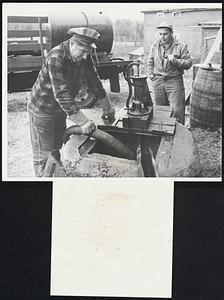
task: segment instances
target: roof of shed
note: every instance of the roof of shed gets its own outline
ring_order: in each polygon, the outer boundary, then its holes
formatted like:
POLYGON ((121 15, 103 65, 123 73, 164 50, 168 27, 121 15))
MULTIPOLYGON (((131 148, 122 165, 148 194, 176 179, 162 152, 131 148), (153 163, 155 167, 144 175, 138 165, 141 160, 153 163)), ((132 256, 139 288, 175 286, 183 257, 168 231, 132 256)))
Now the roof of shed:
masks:
POLYGON ((221 8, 180 8, 178 9, 152 9, 141 11, 141 13, 151 14, 159 12, 169 13, 172 12, 186 12, 203 11, 207 11, 222 10, 221 8))
POLYGON ((222 20, 218 20, 220 21, 213 21, 199 22, 198 25, 222 25, 222 20))

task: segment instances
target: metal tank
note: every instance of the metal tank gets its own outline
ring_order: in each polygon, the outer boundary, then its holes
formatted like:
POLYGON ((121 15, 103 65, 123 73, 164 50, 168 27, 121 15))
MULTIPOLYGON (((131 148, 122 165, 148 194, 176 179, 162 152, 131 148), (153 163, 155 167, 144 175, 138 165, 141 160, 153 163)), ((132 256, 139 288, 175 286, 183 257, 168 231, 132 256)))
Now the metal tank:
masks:
MULTIPOLYGON (((88 27, 97 30, 101 35, 97 42, 97 47, 96 52, 92 53, 93 62, 98 72, 100 78, 105 80, 109 78, 111 92, 120 93, 119 73, 125 74, 127 67, 132 61, 127 61, 118 57, 114 57, 111 52, 113 44, 113 30, 112 23, 109 17, 102 12, 94 12, 88 13, 68 10, 57 11, 53 9, 48 13, 48 17, 22 16, 10 16, 8 19, 8 26, 11 23, 23 23, 28 24, 32 23, 39 30, 29 30, 30 32, 21 29, 13 30, 8 29, 8 35, 10 44, 8 48, 8 91, 11 92, 25 91, 30 90, 34 83, 44 60, 49 50, 69 38, 67 32, 70 28, 77 27, 88 27), (22 41, 18 41, 18 37, 25 39, 22 41), (27 37, 29 40, 27 44, 27 37)), ((91 99, 87 96, 86 100, 88 104, 82 104, 84 107, 92 104, 91 99)))
POLYGON ((101 12, 91 14, 87 14, 84 12, 66 12, 66 15, 63 10, 62 14, 58 13, 53 13, 49 14, 49 18, 48 19, 50 24, 51 36, 50 41, 51 39, 51 46, 53 47, 59 44, 69 38, 67 32, 70 28, 77 27, 87 27, 92 28, 96 30, 100 33, 100 37, 96 44, 97 44, 97 52, 103 52, 110 53, 112 48, 113 42, 113 29, 111 20, 106 15, 101 12))

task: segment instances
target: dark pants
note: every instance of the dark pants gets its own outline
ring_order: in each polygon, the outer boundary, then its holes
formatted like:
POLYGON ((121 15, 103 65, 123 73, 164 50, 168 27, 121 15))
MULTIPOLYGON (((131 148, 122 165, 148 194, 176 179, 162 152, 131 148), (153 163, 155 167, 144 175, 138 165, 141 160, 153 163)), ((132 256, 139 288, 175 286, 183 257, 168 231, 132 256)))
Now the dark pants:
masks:
POLYGON ((185 92, 183 80, 182 76, 166 79, 161 76, 161 77, 157 76, 152 82, 154 97, 155 106, 156 105, 166 105, 166 106, 170 105, 173 109, 172 116, 176 118, 177 122, 184 124, 185 112, 185 92))
POLYGON ((30 126, 30 133, 33 153, 33 157, 35 174, 37 177, 41 177, 47 161, 48 156, 51 152, 55 153, 58 159, 60 159, 60 154, 59 150, 62 146, 63 140, 62 140, 64 132, 66 128, 66 115, 63 111, 54 115, 50 115, 44 114, 39 113, 34 115, 32 112, 29 112, 30 126))

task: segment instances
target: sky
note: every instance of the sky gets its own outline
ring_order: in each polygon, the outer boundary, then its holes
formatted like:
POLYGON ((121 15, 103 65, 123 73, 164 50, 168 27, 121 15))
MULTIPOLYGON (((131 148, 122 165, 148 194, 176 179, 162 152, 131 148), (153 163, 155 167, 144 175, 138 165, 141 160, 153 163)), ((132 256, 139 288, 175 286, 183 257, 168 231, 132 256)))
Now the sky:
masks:
POLYGON ((222 8, 222 3, 155 3, 105 3, 67 3, 21 3, 3 3, 3 12, 8 15, 34 15, 47 16, 49 11, 64 11, 68 10, 70 13, 73 8, 75 12, 79 11, 83 11, 88 14, 89 13, 97 12, 101 11, 110 17, 112 21, 119 19, 144 20, 144 14, 140 11, 151 9, 161 9, 184 8, 222 8))

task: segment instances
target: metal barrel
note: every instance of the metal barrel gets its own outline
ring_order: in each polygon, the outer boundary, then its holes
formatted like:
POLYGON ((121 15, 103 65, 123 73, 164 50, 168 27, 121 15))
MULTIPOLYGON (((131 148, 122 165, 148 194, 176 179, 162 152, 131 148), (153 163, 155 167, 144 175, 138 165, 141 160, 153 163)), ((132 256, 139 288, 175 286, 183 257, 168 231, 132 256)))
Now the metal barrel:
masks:
POLYGON ((62 14, 61 12, 53 13, 49 13, 49 19, 51 34, 51 46, 54 47, 69 38, 67 32, 70 28, 83 27, 88 27, 94 29, 100 33, 100 37, 96 44, 97 46, 97 52, 103 52, 110 53, 112 48, 113 42, 113 29, 111 20, 105 14, 101 12, 89 14, 87 14, 84 12, 66 12, 66 15, 63 10, 62 14))

